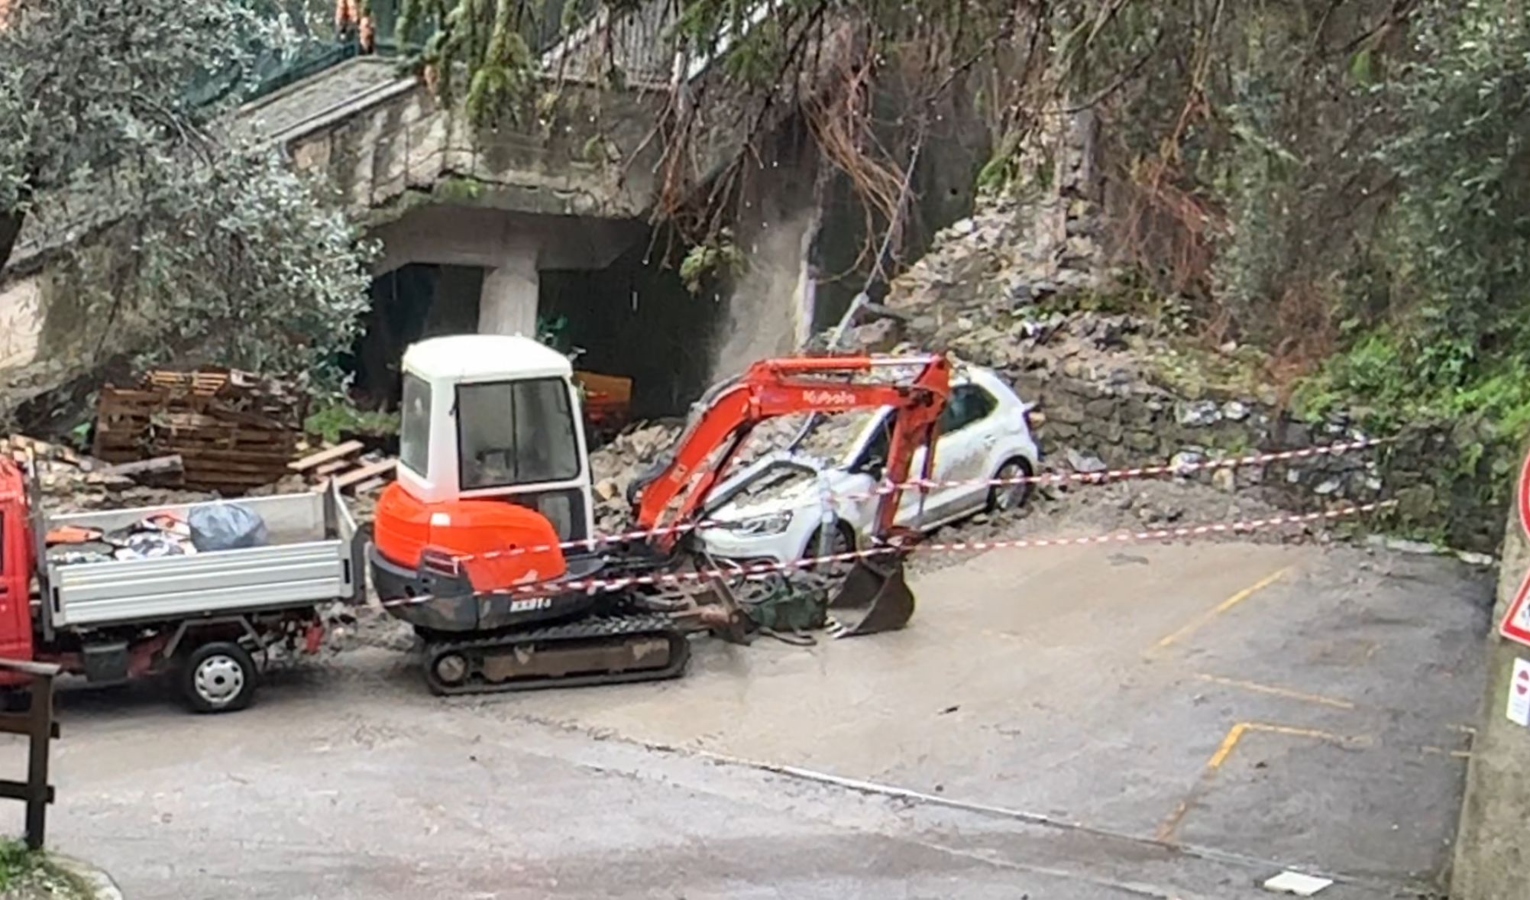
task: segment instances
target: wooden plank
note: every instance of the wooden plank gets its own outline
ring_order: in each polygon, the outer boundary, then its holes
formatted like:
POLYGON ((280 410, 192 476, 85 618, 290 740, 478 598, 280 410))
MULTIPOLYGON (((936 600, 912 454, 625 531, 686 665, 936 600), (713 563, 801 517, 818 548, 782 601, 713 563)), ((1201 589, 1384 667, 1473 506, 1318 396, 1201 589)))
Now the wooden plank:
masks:
POLYGON ((0 657, 0 670, 13 671, 36 677, 54 677, 62 673, 62 668, 59 664, 0 657))
POLYGON ((267 441, 278 441, 292 445, 296 444, 296 437, 287 429, 271 429, 212 424, 192 424, 181 422, 164 421, 153 423, 154 434, 167 436, 172 435, 189 439, 233 439, 267 441))
POLYGON ((274 466, 249 463, 204 462, 188 463, 185 469, 188 478, 202 477, 210 473, 217 473, 257 475, 269 482, 274 482, 291 474, 281 465, 274 466))
MULTIPOLYGON (((33 726, 30 715, 26 713, 0 713, 0 733, 20 735, 26 735, 31 733, 33 726)), ((59 737, 59 727, 56 721, 51 726, 51 736, 55 738, 59 737)))
POLYGON ((284 468, 263 469, 245 464, 234 466, 202 463, 188 464, 185 469, 185 477, 188 483, 192 481, 223 477, 258 478, 264 483, 273 482, 288 474, 284 468))
POLYGON ((210 475, 200 478, 187 477, 183 485, 184 489, 192 490, 243 493, 253 488, 265 487, 271 484, 271 479, 257 475, 210 475))
POLYGON ((320 477, 331 475, 344 470, 354 465, 357 461, 350 459, 342 459, 329 462, 314 469, 310 475, 320 477))
POLYGON ((103 450, 92 454, 98 459, 109 464, 124 463, 134 461, 143 455, 130 449, 126 450, 103 450))
POLYGON ((384 486, 390 482, 386 479, 382 478, 374 478, 355 486, 353 493, 359 495, 368 493, 384 486))
MULTIPOLYGON (((6 780, 0 782, 0 799, 8 799, 25 801, 34 799, 32 790, 26 783, 6 780)), ((56 796, 53 786, 44 786, 36 798, 39 802, 54 803, 56 796)), ((29 731, 16 732, 22 734, 29 734, 29 731)))
POLYGON ((365 481, 376 476, 391 472, 397 465, 397 459, 390 459, 363 465, 348 473, 335 477, 336 488, 343 490, 348 487, 365 481))
POLYGON ((337 460, 363 449, 365 444, 356 440, 351 440, 330 448, 312 454, 288 465, 293 472, 303 472, 322 464, 337 460))
POLYGON ((184 469, 184 461, 181 455, 175 454, 148 459, 122 463, 101 470, 101 474, 109 476, 124 476, 136 478, 146 476, 163 476, 180 475, 184 469))
POLYGON ((290 460, 290 456, 282 453, 280 448, 260 449, 250 449, 242 446, 238 449, 220 448, 201 448, 188 447, 176 449, 189 461, 193 459, 214 461, 259 463, 265 465, 273 465, 285 471, 290 460))
POLYGON ((234 419, 205 413, 171 411, 154 417, 152 424, 157 427, 165 427, 178 429, 279 434, 288 434, 293 430, 281 424, 262 417, 250 417, 249 421, 234 421, 234 419))
POLYGON ((216 449, 260 451, 270 448, 281 448, 287 453, 282 462, 284 466, 292 459, 291 442, 274 436, 254 435, 245 434, 220 436, 202 434, 161 432, 154 435, 151 443, 156 446, 175 449, 203 447, 216 449))

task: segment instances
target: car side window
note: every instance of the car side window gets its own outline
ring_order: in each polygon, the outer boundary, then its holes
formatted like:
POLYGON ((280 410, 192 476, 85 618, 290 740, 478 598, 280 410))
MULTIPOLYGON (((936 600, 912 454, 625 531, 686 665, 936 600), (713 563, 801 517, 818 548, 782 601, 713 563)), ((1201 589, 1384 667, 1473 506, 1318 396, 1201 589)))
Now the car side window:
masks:
POLYGON ((865 446, 852 468, 856 471, 873 473, 885 465, 890 448, 891 430, 891 418, 884 418, 880 422, 872 438, 865 446))
POLYGON ((944 435, 953 434, 987 417, 997 407, 997 402, 991 394, 979 386, 970 384, 958 386, 954 389, 942 414, 939 427, 939 434, 944 435))

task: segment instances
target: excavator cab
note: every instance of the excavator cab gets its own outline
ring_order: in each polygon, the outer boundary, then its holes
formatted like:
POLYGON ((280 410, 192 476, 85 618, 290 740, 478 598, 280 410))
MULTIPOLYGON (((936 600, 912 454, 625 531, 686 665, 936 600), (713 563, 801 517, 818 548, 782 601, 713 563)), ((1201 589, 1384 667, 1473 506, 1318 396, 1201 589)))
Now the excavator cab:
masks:
POLYGON ((378 591, 385 601, 454 593, 465 595, 461 604, 437 604, 423 604, 396 612, 423 627, 446 631, 483 630, 575 613, 546 598, 505 596, 488 603, 469 603, 470 595, 510 585, 581 575, 598 564, 577 560, 573 569, 558 544, 590 539, 594 529, 591 476, 578 390, 569 360, 552 349, 522 336, 459 335, 427 339, 411 346, 403 356, 399 462, 396 480, 380 497, 374 526, 372 568, 378 591))
POLYGON ((570 362, 561 353, 521 336, 459 335, 425 340, 411 346, 403 357, 399 482, 425 504, 488 498, 504 499, 534 509, 554 523, 561 540, 584 540, 592 532, 591 481, 578 391, 570 362))

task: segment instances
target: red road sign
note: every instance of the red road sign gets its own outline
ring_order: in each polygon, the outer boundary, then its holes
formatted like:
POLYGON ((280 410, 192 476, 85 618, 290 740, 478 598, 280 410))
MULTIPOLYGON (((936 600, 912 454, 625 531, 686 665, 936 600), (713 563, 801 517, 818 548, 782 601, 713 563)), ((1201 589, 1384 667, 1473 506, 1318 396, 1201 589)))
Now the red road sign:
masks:
POLYGON ((1516 673, 1514 684, 1514 689, 1516 693, 1522 696, 1530 692, 1530 671, 1522 669, 1516 673))
MULTIPOLYGON (((1530 647, 1530 571, 1524 577, 1500 627, 1500 635, 1530 647)), ((1519 478, 1517 502, 1521 527, 1530 540, 1530 453, 1527 453, 1519 478)), ((1516 688, 1523 692, 1518 683, 1516 688)))

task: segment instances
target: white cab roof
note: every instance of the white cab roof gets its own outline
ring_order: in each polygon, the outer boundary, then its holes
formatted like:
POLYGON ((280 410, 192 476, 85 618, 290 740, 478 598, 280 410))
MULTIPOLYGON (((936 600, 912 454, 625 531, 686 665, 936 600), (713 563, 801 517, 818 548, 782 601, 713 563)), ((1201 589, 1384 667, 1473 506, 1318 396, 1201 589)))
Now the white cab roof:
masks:
POLYGON ((566 357, 551 348, 520 335, 469 334, 430 338, 411 345, 405 352, 402 363, 404 369, 428 380, 477 381, 495 381, 552 377, 572 377, 572 365, 566 357))

